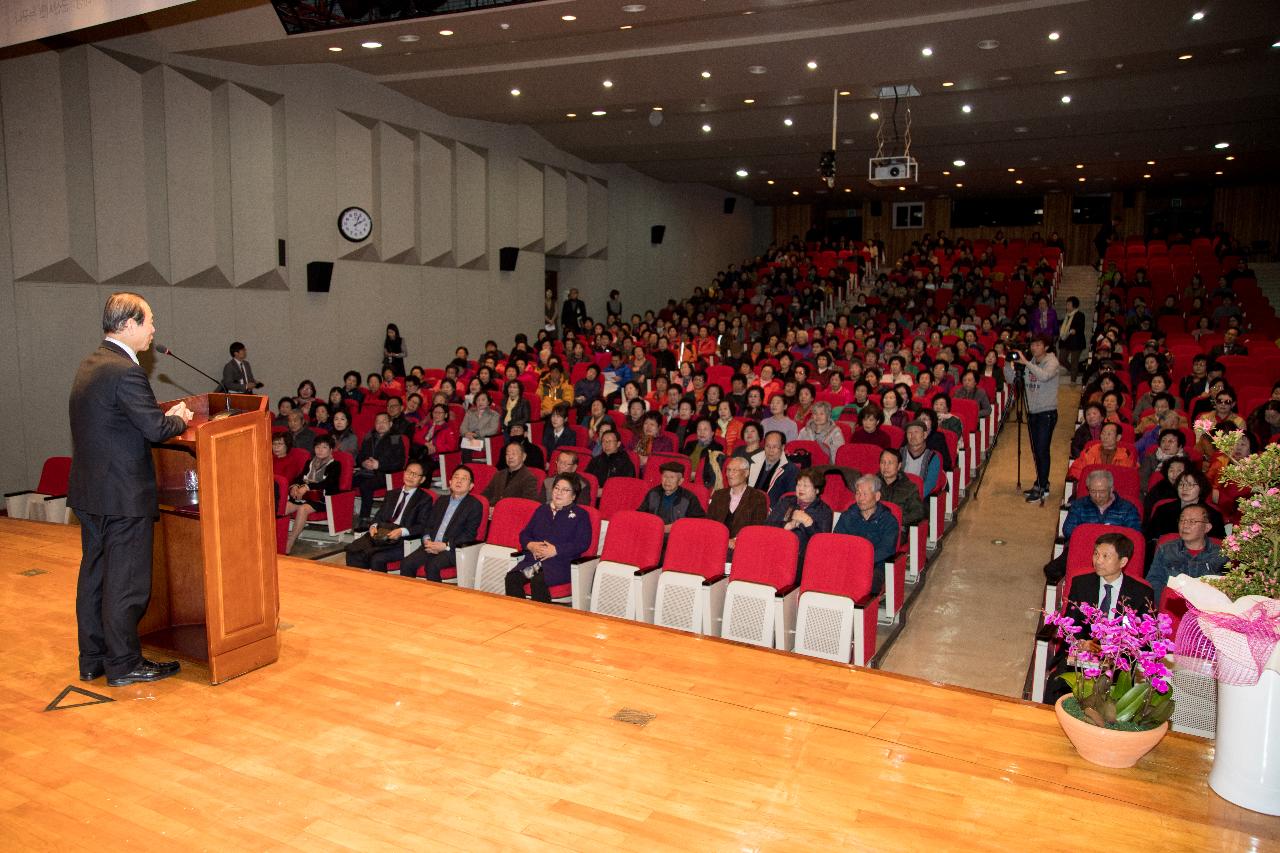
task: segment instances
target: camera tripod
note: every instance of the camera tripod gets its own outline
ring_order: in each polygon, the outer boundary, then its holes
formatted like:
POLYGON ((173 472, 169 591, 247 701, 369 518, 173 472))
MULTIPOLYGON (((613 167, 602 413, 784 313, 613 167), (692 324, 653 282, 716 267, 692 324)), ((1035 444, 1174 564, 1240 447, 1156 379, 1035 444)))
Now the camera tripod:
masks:
MULTIPOLYGON (((1019 492, 1023 492, 1029 496, 1031 492, 1023 490, 1021 477, 1023 424, 1028 424, 1028 437, 1030 441, 1029 404, 1026 397, 1025 379, 1026 367, 1025 363, 1020 360, 1014 363, 1015 373, 1014 381, 1011 386, 1013 418, 1017 425, 1016 446, 1016 487, 1019 492)), ((1041 493, 1038 500, 1039 504, 1044 507, 1046 498, 1045 494, 1041 493)))

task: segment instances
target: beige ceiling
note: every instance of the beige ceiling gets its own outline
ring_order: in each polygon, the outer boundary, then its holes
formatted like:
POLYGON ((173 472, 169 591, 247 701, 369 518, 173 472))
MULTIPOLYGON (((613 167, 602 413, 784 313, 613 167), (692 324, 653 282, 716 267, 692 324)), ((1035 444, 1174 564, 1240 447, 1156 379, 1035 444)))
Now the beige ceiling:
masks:
POLYGON ((1027 0, 1000 3, 952 0, 646 0, 642 13, 623 12, 624 0, 549 0, 504 8, 286 38, 269 4, 240 0, 232 5, 203 2, 131 24, 149 30, 172 52, 253 64, 339 63, 451 115, 531 126, 558 146, 592 162, 622 162, 662 180, 707 182, 767 202, 822 199, 828 191, 817 175, 818 152, 830 146, 833 94, 839 90, 837 195, 848 189, 860 197, 897 195, 866 183, 867 158, 875 152, 877 124, 868 114, 890 115, 892 103, 875 99, 878 85, 912 84, 922 93, 899 104, 899 130, 910 107, 912 152, 922 167, 915 195, 1036 192, 1067 187, 1095 192, 1128 186, 1273 180, 1280 171, 1280 52, 1280 3, 1275 0, 1027 0), (374 51, 359 46, 370 39, 384 44, 374 51), (649 119, 660 105, 661 124, 649 119))

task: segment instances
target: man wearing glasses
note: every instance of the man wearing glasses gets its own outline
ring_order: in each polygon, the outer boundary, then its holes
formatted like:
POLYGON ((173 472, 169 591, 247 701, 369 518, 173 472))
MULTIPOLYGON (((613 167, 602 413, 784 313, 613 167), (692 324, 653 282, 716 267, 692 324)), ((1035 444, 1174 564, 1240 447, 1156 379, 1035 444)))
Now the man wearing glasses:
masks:
POLYGON ((1226 559, 1218 544, 1207 537, 1212 524, 1206 506, 1198 503, 1188 505, 1182 509, 1179 520, 1179 539, 1165 543, 1157 549, 1147 579, 1153 589, 1153 598, 1158 606, 1162 592, 1170 578, 1177 575, 1186 575, 1197 578, 1207 575, 1222 574, 1226 559))

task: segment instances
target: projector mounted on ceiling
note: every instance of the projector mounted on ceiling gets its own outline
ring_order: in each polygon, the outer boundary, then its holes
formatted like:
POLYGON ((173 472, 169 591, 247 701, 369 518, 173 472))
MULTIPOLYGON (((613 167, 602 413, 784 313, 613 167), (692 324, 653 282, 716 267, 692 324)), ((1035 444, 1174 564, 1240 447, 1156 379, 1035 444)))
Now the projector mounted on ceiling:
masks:
POLYGON ((876 93, 883 103, 879 113, 876 154, 868 162, 868 181, 875 186, 901 185, 918 182, 919 168, 918 162, 910 155, 911 143, 911 111, 908 106, 905 110, 905 130, 900 134, 898 122, 899 103, 902 98, 918 97, 919 91, 911 84, 878 86, 876 93))

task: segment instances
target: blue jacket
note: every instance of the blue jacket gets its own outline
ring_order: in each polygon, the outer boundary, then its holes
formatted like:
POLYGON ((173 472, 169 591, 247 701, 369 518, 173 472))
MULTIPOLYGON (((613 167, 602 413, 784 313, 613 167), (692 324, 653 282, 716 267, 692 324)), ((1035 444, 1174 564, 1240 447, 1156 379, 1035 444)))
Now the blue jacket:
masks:
MULTIPOLYGON (((834 514, 831 508, 819 497, 804 510, 814 521, 809 527, 797 526, 791 531, 797 536, 799 543, 797 563, 797 581, 798 583, 808 541, 815 534, 832 532, 834 514)), ((790 520, 790 516, 797 508, 797 498, 793 495, 787 495, 773 505, 766 522, 769 526, 782 527, 790 520)))
POLYGON ((1133 504, 1117 495, 1104 512, 1100 511, 1090 496, 1086 494, 1072 501, 1063 528, 1063 537, 1069 540, 1074 529, 1081 524, 1098 524, 1125 527, 1141 532, 1142 528, 1141 518, 1138 510, 1133 504))
POLYGON ((842 514, 833 532, 859 536, 866 539, 872 544, 874 552, 875 576, 873 591, 877 592, 883 589, 884 563, 892 559, 897 551, 900 533, 897 519, 888 508, 879 503, 869 519, 864 518, 860 509, 855 504, 842 514))
POLYGON ((1192 556, 1182 539, 1166 542, 1157 549, 1147 579, 1152 588, 1154 601, 1158 608, 1162 592, 1170 577, 1183 574, 1198 578, 1206 575, 1221 574, 1225 568, 1226 558, 1218 544, 1207 540, 1204 550, 1192 556))
MULTIPOLYGON (((546 583, 551 587, 569 582, 571 578, 570 564, 572 560, 582 556, 590 545, 592 532, 590 519, 587 513, 574 504, 552 515, 550 504, 541 504, 520 534, 521 549, 525 549, 532 541, 548 541, 557 549, 557 555, 541 562, 546 583)), ((530 553, 525 553, 512 571, 520 571, 534 564, 535 560, 530 553)))

